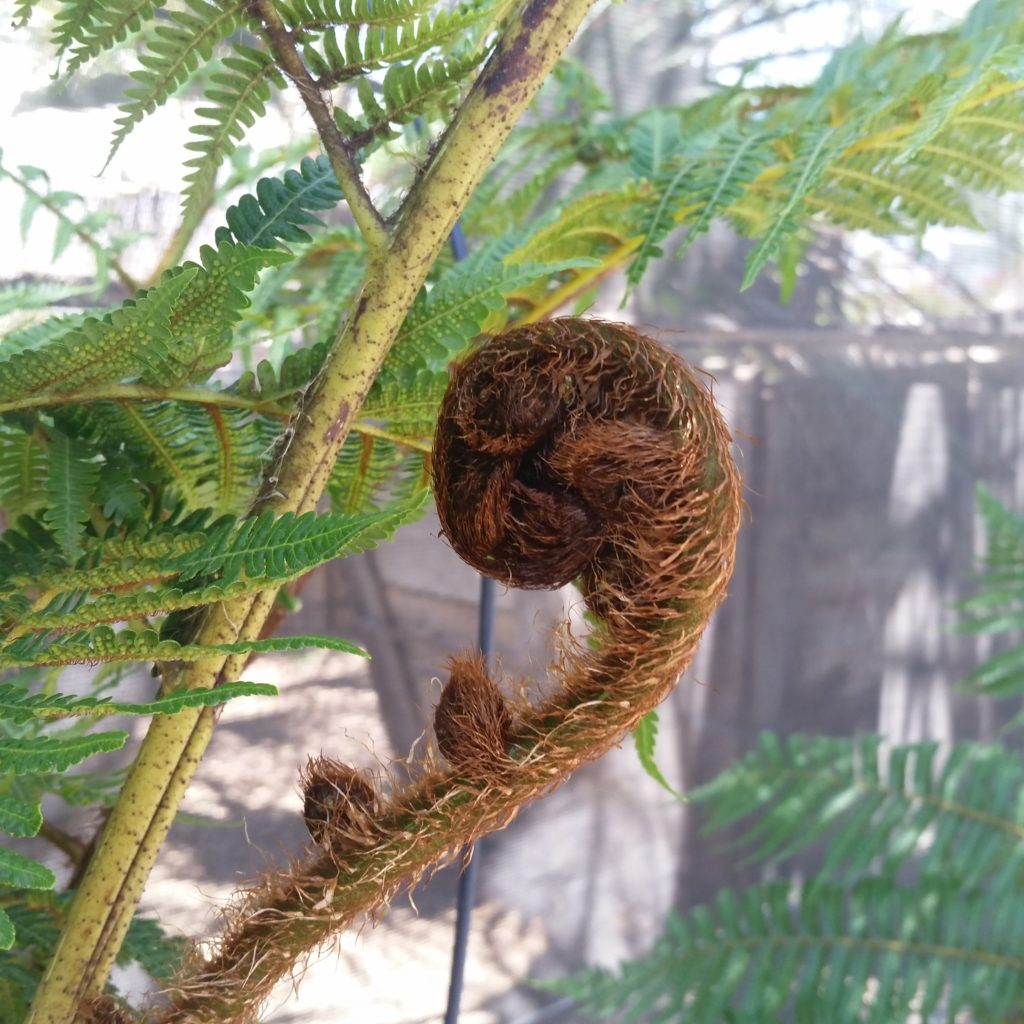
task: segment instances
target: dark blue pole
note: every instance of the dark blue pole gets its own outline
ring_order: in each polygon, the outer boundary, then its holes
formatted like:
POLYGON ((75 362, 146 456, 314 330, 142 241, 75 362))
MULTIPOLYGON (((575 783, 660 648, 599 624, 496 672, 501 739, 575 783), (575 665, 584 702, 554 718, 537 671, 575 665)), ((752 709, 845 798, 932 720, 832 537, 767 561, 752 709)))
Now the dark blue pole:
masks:
MULTIPOLYGON (((460 853, 460 872, 458 884, 454 945, 448 999, 444 1020, 444 1024, 458 1024, 472 912, 475 901, 476 884, 482 845, 478 843, 475 850, 468 844, 460 853)), ((481 577, 478 625, 478 647, 488 665, 493 662, 496 588, 494 580, 481 577)), ((459 262, 468 256, 468 247, 461 224, 457 222, 449 239, 454 259, 459 262)))

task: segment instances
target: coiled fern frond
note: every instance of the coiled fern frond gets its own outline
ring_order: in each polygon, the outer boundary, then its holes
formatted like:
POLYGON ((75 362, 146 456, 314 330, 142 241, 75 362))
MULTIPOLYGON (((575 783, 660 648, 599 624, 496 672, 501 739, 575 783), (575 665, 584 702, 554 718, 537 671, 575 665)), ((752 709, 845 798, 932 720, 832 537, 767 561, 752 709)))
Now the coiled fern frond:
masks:
MULTIPOLYGON (((562 318, 498 335, 455 368, 441 408, 434 446, 434 486, 444 533, 461 556, 483 572, 514 586, 557 587, 576 576, 598 624, 587 644, 565 632, 552 673, 555 690, 539 703, 506 698, 475 655, 455 657, 434 721, 445 769, 436 754, 428 759, 417 782, 371 799, 335 806, 336 834, 317 816, 318 851, 289 868, 268 874, 229 911, 226 928, 208 958, 198 953, 171 991, 172 1008, 158 1019, 167 1024, 250 1020, 271 988, 296 961, 360 915, 378 906, 463 844, 508 823, 524 803, 552 789, 578 765, 605 752, 666 696, 691 658, 705 624, 724 594, 732 567, 740 510, 739 481, 729 451, 730 437, 706 387, 680 359, 629 327, 595 321, 562 318)), ((350 793, 348 775, 331 791, 350 793)))

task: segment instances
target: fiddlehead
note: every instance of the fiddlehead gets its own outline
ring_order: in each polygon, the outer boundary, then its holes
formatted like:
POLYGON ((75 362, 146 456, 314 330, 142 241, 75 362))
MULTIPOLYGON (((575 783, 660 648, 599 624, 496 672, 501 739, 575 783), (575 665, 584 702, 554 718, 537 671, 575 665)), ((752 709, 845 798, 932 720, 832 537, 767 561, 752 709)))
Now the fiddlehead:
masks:
POLYGON ((729 453, 730 437, 708 391, 681 360, 630 328, 597 321, 561 319, 521 328, 494 339, 455 368, 441 410, 434 445, 434 485, 443 531, 458 553, 477 569, 514 586, 556 587, 576 578, 598 625, 586 644, 564 631, 552 673, 558 686, 539 703, 505 697, 474 654, 455 657, 435 715, 435 732, 447 771, 430 758, 417 782, 380 796, 356 773, 340 766, 344 785, 325 785, 320 768, 307 772, 307 815, 320 849, 306 861, 267 875, 240 899, 211 958, 195 961, 170 995, 173 1007, 163 1021, 246 1021, 297 959, 363 913, 373 910, 466 842, 508 823, 523 804, 558 784, 578 765, 608 750, 668 693, 687 664, 730 576, 740 512, 739 480, 729 453))

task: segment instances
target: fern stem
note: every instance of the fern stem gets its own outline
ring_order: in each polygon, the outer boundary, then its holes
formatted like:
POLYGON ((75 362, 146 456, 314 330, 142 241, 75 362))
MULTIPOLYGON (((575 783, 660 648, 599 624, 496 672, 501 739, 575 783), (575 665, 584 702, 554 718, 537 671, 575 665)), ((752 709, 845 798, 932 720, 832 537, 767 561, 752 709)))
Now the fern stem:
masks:
POLYGON ((69 859, 74 867, 78 866, 87 852, 87 844, 49 822, 44 820, 37 835, 64 853, 69 859))
POLYGON ((278 65, 293 81, 314 123, 355 222, 372 254, 384 251, 389 243, 389 231, 367 192, 351 149, 341 134, 321 90, 313 80, 272 0, 253 0, 252 9, 260 19, 278 65))
MULTIPOLYGON (((269 0, 256 0, 255 7, 281 48, 278 57, 284 70, 295 76, 332 161, 360 228, 377 242, 378 252, 368 263, 361 295, 333 348, 315 391, 296 415, 297 431, 267 483, 269 507, 281 512, 312 509, 324 489, 338 453, 423 281, 480 178, 576 31, 594 0, 527 0, 496 45, 428 165, 402 205, 391 241, 356 173, 327 108, 308 75, 269 0)), ((214 713, 189 709, 153 720, 94 856, 71 905, 55 954, 34 1000, 27 1024, 67 1024, 83 999, 101 993, 149 873, 212 732, 214 713)), ((274 604, 274 589, 214 606, 199 628, 195 642, 206 644, 256 638, 274 604)), ((172 684, 193 687, 234 679, 244 664, 244 657, 216 657, 186 666, 172 684)))

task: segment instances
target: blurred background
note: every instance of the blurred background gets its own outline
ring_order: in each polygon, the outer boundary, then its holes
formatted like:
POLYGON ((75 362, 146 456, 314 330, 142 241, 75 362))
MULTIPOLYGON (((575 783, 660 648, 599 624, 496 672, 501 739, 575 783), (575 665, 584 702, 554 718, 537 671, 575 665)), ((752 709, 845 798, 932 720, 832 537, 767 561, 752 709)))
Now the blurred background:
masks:
MULTIPOLYGON (((811 248, 785 305, 774 270, 740 293, 748 242, 717 226, 681 262, 660 261, 621 310, 622 281, 609 281, 591 312, 638 323, 715 377, 714 389, 734 432, 748 509, 729 598, 712 624, 691 670, 662 710, 656 760, 672 785, 685 793, 749 751, 763 729, 843 735, 878 731, 890 740, 994 738, 1019 707, 953 693, 953 685, 990 653, 984 640, 955 633, 956 603, 971 595, 983 541, 974 493, 980 483, 1014 510, 1024 509, 1024 197, 1010 195, 973 204, 983 231, 932 228, 922 238, 888 240, 825 229, 811 248)), ((382 549, 330 564, 311 577, 285 632, 334 632, 369 648, 373 661, 319 653, 260 658, 246 676, 282 686, 278 700, 236 700, 227 709, 143 901, 170 929, 192 934, 213 930, 217 907, 240 881, 304 842, 296 773, 310 753, 376 766, 409 755, 427 725, 448 654, 475 644, 478 580, 438 537, 437 520, 429 516, 382 549)), ((574 1007, 529 983, 641 954, 658 935, 667 912, 708 901, 719 888, 765 875, 741 867, 722 836, 702 836, 700 815, 647 777, 628 741, 480 846, 480 887, 467 967, 464 1023, 576 1022, 574 1007)), ((632 0, 598 7, 572 51, 622 113, 688 101, 734 83, 781 85, 812 81, 833 49, 862 34, 875 38, 897 15, 914 32, 941 28, 968 6, 912 0, 632 0)), ((142 277, 175 229, 185 129, 198 100, 184 96, 140 127, 101 175, 113 120, 133 54, 114 57, 68 89, 57 88, 43 26, 0 39, 0 131, 4 165, 51 168, 50 188, 76 194, 100 217, 118 218, 121 268, 142 277)), ((436 1022, 443 1016, 451 955, 455 873, 447 868, 313 966, 295 989, 282 990, 265 1019, 276 1022, 436 1022)), ((37 230, 21 245, 22 196, 9 180, 0 180, 0 281, 92 281, 96 254, 70 238, 54 258, 54 235, 37 230)), ((556 622, 580 612, 573 590, 548 594, 498 593, 497 660, 509 675, 543 675, 556 622)), ((241 161, 266 148, 308 145, 311 126, 287 98, 257 126, 241 161)))

